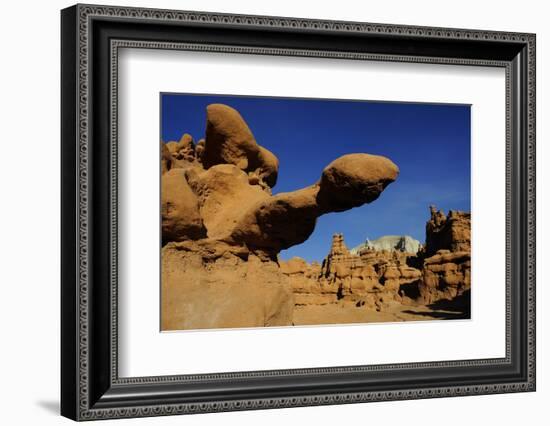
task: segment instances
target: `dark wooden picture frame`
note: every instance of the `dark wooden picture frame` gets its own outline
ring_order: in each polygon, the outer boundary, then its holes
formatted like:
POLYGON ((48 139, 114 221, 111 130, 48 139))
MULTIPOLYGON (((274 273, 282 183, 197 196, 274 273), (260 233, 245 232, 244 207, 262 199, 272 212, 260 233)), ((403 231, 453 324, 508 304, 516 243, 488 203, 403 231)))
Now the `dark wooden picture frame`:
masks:
POLYGON ((61 414, 75 420, 83 420, 255 409, 527 391, 535 391, 535 34, 343 22, 85 5, 76 5, 61 11, 62 88, 61 151, 62 168, 61 399, 61 414), (321 368, 173 376, 122 378, 118 377, 117 270, 117 53, 120 47, 175 49, 368 60, 502 67, 506 72, 506 206, 506 354, 504 358, 366 366, 328 366, 321 368))

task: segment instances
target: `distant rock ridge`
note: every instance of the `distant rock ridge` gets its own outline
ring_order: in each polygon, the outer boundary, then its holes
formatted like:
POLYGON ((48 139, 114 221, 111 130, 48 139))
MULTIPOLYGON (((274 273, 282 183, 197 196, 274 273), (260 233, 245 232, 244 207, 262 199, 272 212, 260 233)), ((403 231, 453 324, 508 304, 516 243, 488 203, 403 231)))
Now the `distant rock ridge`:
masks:
POLYGON ((390 235, 384 236, 374 240, 367 239, 364 243, 350 249, 350 253, 356 255, 360 255, 362 251, 371 250, 380 251, 385 250, 389 251, 396 250, 403 252, 416 254, 421 247, 421 243, 417 240, 407 235, 399 236, 390 235))
POLYGON ((321 266, 317 263, 308 264, 305 260, 296 257, 287 261, 279 261, 282 270, 291 280, 296 305, 353 304, 358 307, 380 311, 391 309, 393 305, 429 305, 443 300, 455 307, 467 309, 465 298, 470 288, 470 213, 451 211, 447 215, 430 205, 431 216, 426 225, 426 246, 408 236, 388 236, 371 241, 349 250, 345 243, 343 234, 334 234, 329 252, 321 266))

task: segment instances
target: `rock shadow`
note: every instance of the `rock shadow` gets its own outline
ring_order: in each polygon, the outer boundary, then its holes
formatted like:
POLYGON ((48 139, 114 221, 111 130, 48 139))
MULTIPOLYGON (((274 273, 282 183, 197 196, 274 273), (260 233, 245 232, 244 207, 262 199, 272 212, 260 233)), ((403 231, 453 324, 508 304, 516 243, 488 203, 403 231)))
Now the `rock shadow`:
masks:
POLYGON ((471 303, 470 290, 466 290, 464 293, 450 300, 440 300, 429 305, 426 306, 434 311, 430 312, 416 311, 411 309, 404 311, 406 313, 426 317, 430 317, 436 319, 471 319, 471 303))

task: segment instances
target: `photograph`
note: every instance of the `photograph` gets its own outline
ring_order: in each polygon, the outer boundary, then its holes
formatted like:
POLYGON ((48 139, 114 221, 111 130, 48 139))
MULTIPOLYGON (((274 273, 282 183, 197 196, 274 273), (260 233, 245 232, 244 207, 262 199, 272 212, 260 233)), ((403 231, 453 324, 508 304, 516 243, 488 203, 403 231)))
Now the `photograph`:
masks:
POLYGON ((470 320, 471 297, 471 104, 397 102, 369 100, 243 96, 220 94, 160 93, 160 271, 160 331, 307 326, 376 323, 401 323, 407 321, 470 320))
MULTIPOLYGON (((43 6, 32 27, 56 40, 51 49, 27 49, 44 72, 47 58, 61 56, 39 82, 33 101, 51 104, 58 86, 60 108, 37 108, 42 112, 29 121, 28 102, 19 89, 37 83, 21 71, 7 88, 15 93, 11 109, 25 112, 10 142, 31 124, 47 136, 60 132, 60 150, 39 142, 32 146, 49 154, 25 156, 58 170, 54 197, 43 190, 44 172, 25 191, 19 184, 9 185, 21 198, 10 224, 36 224, 37 211, 55 207, 59 259, 29 255, 29 241, 50 244, 55 237, 23 238, 18 226, 8 226, 16 238, 9 251, 21 257, 8 289, 19 285, 25 271, 38 271, 36 290, 43 293, 31 311, 61 311, 51 322, 60 336, 54 352, 38 366, 52 378, 62 416, 77 421, 120 419, 169 416, 208 413, 207 419, 251 416, 251 424, 281 423, 274 409, 323 406, 332 423, 362 416, 357 404, 368 403, 369 420, 412 423, 443 419, 464 424, 464 412, 473 423, 490 404, 502 424, 518 424, 549 396, 538 389, 541 373, 536 337, 548 321, 537 321, 537 275, 537 191, 547 187, 536 174, 537 152, 537 108, 549 103, 537 102, 537 75, 547 75, 537 47, 550 40, 545 15, 529 5, 508 10, 497 5, 455 8, 450 15, 436 7, 397 7, 380 2, 367 7, 292 3, 292 8, 206 2, 210 6, 187 4, 184 11, 165 4, 123 6, 90 4, 63 5, 52 21, 43 6), (46 267, 59 272, 60 292, 43 285, 46 267), (398 403, 417 411, 399 417, 398 403), (30 193, 40 209, 24 207, 30 193)), ((19 336, 34 335, 49 342, 57 340, 43 331, 46 315, 22 315, 15 295, 11 317, 27 321, 29 328, 7 327, 19 336)), ((21 176, 19 153, 7 157, 15 167, 9 177, 21 176)), ((27 407, 15 404, 14 415, 29 414, 27 407)), ((41 399, 40 407, 53 406, 52 397, 41 399)), ((38 226, 51 232, 56 226, 38 226)))

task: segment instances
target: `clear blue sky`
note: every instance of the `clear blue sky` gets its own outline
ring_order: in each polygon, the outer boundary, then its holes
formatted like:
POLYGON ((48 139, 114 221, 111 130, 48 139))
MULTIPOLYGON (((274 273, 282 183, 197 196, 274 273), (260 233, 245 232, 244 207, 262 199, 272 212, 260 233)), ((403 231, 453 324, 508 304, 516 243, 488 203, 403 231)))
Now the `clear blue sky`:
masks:
POLYGON ((318 180, 324 167, 339 156, 350 153, 362 152, 386 156, 399 166, 400 172, 398 179, 387 187, 376 202, 344 212, 328 214, 319 218, 314 232, 306 242, 281 252, 282 259, 299 256, 307 260, 322 260, 328 252, 333 232, 343 233, 346 243, 350 248, 363 242, 366 238, 375 239, 384 235, 408 235, 425 242, 425 224, 429 216, 429 205, 433 204, 447 211, 451 209, 470 211, 470 106, 461 105, 281 98, 167 94, 161 94, 161 136, 164 141, 178 140, 183 133, 189 133, 197 140, 205 136, 206 106, 211 103, 224 103, 237 109, 246 121, 259 143, 277 155, 280 161, 279 177, 273 193, 287 192, 312 184, 318 180))

